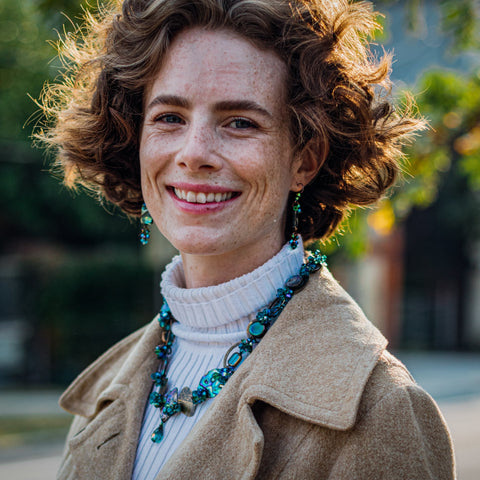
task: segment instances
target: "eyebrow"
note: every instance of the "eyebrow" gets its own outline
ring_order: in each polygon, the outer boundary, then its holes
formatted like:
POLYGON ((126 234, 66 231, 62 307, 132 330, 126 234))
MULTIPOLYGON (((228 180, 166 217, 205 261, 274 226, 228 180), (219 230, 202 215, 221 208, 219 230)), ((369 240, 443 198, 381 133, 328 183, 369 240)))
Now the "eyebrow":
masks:
POLYGON ((215 105, 215 111, 221 111, 219 112, 240 110, 249 111, 253 111, 273 119, 273 115, 267 110, 254 101, 246 100, 228 100, 226 101, 221 101, 215 105))
MULTIPOLYGON (((214 109, 215 112, 221 112, 241 110, 246 111, 254 111, 269 118, 273 118, 273 114, 266 109, 255 102, 250 100, 226 100, 216 103, 214 109)), ((185 98, 175 95, 159 95, 152 100, 148 105, 146 109, 147 111, 157 105, 170 105, 188 109, 190 106, 190 102, 185 98)))
POLYGON ((152 108, 157 105, 170 105, 179 107, 184 108, 189 108, 190 104, 187 99, 176 95, 159 95, 153 99, 147 106, 146 111, 150 110, 152 108))

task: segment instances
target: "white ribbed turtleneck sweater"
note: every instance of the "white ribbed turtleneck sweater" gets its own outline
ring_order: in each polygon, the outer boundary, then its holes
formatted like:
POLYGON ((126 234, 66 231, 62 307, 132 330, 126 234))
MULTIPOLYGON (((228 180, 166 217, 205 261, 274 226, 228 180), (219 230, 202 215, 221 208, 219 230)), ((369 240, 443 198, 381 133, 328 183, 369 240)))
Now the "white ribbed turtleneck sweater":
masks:
MULTIPOLYGON (((247 274, 220 285, 186 290, 182 261, 180 256, 175 257, 162 275, 161 290, 176 321, 172 328, 176 337, 167 374, 169 380, 168 389, 178 386, 179 392, 184 386, 188 386, 193 390, 197 387, 200 379, 208 370, 222 366, 225 353, 235 343, 246 337, 246 327, 260 309, 266 306, 275 298, 277 289, 283 287, 286 279, 298 272, 303 260, 304 253, 301 240, 297 249, 292 250, 287 243, 279 253, 257 269, 247 274)), ((132 480, 154 480, 164 464, 205 412, 214 399, 210 399, 197 407, 193 418, 180 414, 170 418, 165 426, 164 438, 160 444, 154 443, 149 439, 153 431, 160 424, 160 410, 147 403, 137 449, 132 480)))

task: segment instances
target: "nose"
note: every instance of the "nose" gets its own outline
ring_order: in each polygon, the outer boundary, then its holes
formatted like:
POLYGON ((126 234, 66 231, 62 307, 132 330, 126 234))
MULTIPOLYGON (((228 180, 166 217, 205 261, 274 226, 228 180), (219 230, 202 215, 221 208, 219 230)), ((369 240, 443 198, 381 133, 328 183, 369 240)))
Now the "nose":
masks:
POLYGON ((198 171, 215 171, 221 168, 221 159, 215 151, 215 134, 213 128, 204 124, 196 125, 192 124, 184 136, 182 145, 176 156, 176 164, 193 172, 198 171))

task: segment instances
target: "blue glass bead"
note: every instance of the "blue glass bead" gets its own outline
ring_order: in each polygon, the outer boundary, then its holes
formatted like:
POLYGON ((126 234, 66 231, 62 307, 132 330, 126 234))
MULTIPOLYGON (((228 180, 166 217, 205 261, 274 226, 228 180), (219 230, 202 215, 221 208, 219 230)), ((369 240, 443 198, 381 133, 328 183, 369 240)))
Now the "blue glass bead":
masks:
POLYGON ((306 276, 308 279, 310 273, 306 265, 304 263, 300 269, 299 275, 300 274, 302 276, 306 276))
POLYGON ((157 429, 155 429, 151 436, 151 440, 155 443, 157 443, 161 442, 164 436, 164 426, 163 422, 162 422, 157 429))
POLYGON ((159 345, 155 347, 155 352, 156 354, 159 359, 164 359, 166 356, 171 354, 171 346, 167 345, 159 345))
POLYGON ((262 310, 257 313, 256 318, 257 320, 264 324, 268 323, 272 314, 270 309, 268 308, 262 310))
POLYGON ((234 368, 241 364, 242 360, 243 362, 243 357, 241 353, 239 352, 234 352, 229 358, 227 361, 227 364, 232 367, 234 368))
POLYGON ((242 340, 238 348, 241 353, 251 353, 253 349, 252 344, 252 343, 249 339, 245 339, 243 340, 242 340))
POLYGON ((212 369, 204 375, 200 381, 200 386, 204 388, 207 392, 209 398, 215 397, 221 390, 223 386, 226 382, 228 380, 228 376, 226 376, 226 369, 212 369))
POLYGON ((284 307, 284 303, 282 298, 277 297, 275 300, 273 300, 269 307, 269 309, 271 313, 271 317, 276 318, 282 311, 284 307))
POLYGON ((281 288, 277 289, 277 297, 280 299, 284 299, 286 294, 288 290, 284 288, 281 288))
POLYGON ((293 275, 286 280, 285 287, 286 287, 294 291, 295 292, 297 292, 304 288, 306 284, 306 280, 303 276, 299 275, 293 275))
POLYGON ((205 401, 208 397, 208 393, 203 387, 199 386, 196 390, 192 392, 192 400, 195 406, 205 401))
POLYGON ((171 403, 176 403, 178 398, 178 389, 176 386, 169 391, 165 397, 165 399, 166 403, 170 404, 171 403))
POLYGON ((309 257, 306 264, 306 268, 307 268, 309 273, 312 273, 317 271, 322 267, 321 262, 319 262, 316 258, 310 257, 309 257))
POLYGON ((146 206, 147 205, 142 205, 141 212, 141 223, 147 225, 149 225, 153 223, 153 220, 146 206))
POLYGON ((152 380, 154 381, 156 385, 161 387, 166 385, 168 381, 168 380, 165 374, 163 373, 156 372, 151 375, 152 380))
POLYGON ((159 408, 164 405, 164 398, 157 392, 152 392, 149 397, 149 403, 154 406, 154 407, 159 408))
POLYGON ((173 415, 174 413, 174 409, 172 405, 168 404, 166 404, 163 409, 163 413, 164 417, 162 418, 167 418, 173 415))
POLYGON ((255 321, 250 324, 247 329, 248 334, 256 338, 260 338, 264 336, 266 332, 266 326, 259 322, 260 321, 255 321))

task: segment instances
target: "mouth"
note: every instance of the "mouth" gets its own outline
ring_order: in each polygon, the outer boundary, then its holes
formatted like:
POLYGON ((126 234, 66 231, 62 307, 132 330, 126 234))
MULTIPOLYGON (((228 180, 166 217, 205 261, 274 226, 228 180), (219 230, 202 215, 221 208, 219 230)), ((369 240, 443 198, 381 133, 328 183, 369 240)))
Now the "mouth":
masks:
POLYGON ((219 203, 225 202, 239 195, 241 193, 232 191, 226 192, 208 192, 194 191, 186 190, 174 187, 172 190, 175 196, 179 199, 184 201, 188 203, 198 204, 219 203))

